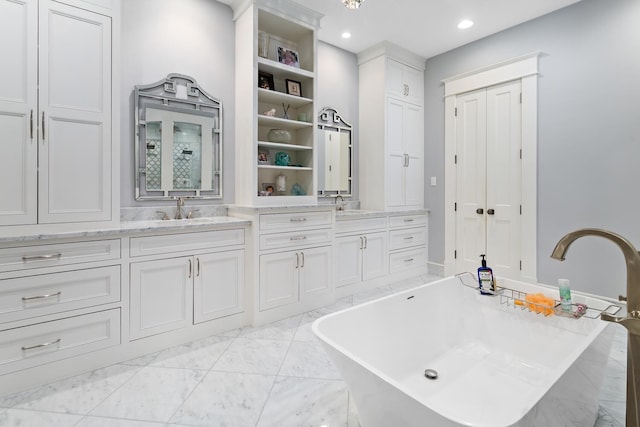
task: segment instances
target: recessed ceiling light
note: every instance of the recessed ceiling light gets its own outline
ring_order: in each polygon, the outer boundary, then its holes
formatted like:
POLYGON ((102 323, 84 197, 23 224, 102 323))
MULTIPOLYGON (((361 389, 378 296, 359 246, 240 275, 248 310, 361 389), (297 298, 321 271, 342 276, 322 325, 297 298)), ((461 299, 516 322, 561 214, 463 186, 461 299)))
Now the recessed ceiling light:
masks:
POLYGON ((343 37, 341 38, 347 39, 351 37, 351 33, 347 31, 346 31, 344 32, 343 32, 341 36, 343 37))
POLYGON ((474 22, 470 20, 465 19, 460 22, 457 27, 460 29, 467 29, 473 26, 474 24, 474 22))

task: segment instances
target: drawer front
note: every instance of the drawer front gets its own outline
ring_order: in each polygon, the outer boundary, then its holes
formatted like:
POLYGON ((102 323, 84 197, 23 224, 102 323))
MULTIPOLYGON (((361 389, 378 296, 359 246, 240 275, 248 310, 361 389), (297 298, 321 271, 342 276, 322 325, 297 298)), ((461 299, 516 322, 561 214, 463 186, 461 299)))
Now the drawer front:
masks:
POLYGON ((332 235, 331 229, 322 229, 318 230, 308 230, 294 231, 287 233, 282 233, 266 234, 260 235, 260 250, 267 250, 281 248, 293 248, 316 244, 326 244, 331 243, 332 235))
POLYGON ((332 225, 332 211, 312 211, 310 212, 280 213, 276 214, 264 214, 260 215, 260 231, 277 231, 304 228, 326 227, 332 225))
POLYGON ((389 220, 390 229, 391 228, 409 227, 422 226, 427 224, 427 216, 423 214, 418 214, 416 215, 409 215, 391 216, 389 220))
POLYGON ((4 280, 0 280, 0 323, 60 312, 119 301, 121 289, 120 284, 120 266, 105 267, 23 277, 4 280))
POLYGON ((120 343, 120 309, 114 309, 32 325, 0 332, 0 375, 10 372, 16 371, 86 353, 116 345, 120 343))
POLYGON ((236 245, 241 245, 245 243, 244 229, 231 229, 229 230, 220 230, 190 233, 150 236, 146 237, 135 237, 130 239, 130 256, 135 257, 140 256, 172 253, 182 251, 192 251, 236 245))
POLYGON ((390 238, 390 250, 395 250, 408 248, 418 246, 422 246, 426 245, 427 239, 427 232, 426 227, 420 227, 418 228, 409 228, 405 229, 391 230, 389 234, 390 238))
POLYGON ((416 249, 410 250, 389 254, 389 258, 390 274, 398 273, 410 268, 420 267, 426 265, 427 261, 427 253, 426 248, 420 248, 416 249))
POLYGON ((49 267, 67 265, 88 262, 114 260, 120 259, 120 239, 107 240, 53 244, 6 248, 0 249, 0 271, 10 271, 23 270, 41 267, 49 267))
POLYGON ((342 220, 336 221, 335 229, 337 233, 343 233, 377 231, 382 229, 386 229, 387 223, 387 217, 378 217, 376 218, 371 218, 351 220, 342 220))

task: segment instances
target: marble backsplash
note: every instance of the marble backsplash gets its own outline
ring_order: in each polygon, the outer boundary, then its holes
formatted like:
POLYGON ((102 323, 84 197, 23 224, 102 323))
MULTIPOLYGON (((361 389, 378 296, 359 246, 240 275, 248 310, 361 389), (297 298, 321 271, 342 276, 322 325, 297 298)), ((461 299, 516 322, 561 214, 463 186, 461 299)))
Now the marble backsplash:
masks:
MULTIPOLYGON (((176 206, 165 206, 124 207, 120 209, 120 219, 122 222, 127 221, 138 221, 161 220, 165 212, 169 217, 174 218, 176 213, 176 206)), ((192 204, 187 200, 185 204, 182 208, 182 214, 184 218, 192 211, 192 218, 222 216, 227 216, 228 210, 226 205, 204 205, 192 204)))

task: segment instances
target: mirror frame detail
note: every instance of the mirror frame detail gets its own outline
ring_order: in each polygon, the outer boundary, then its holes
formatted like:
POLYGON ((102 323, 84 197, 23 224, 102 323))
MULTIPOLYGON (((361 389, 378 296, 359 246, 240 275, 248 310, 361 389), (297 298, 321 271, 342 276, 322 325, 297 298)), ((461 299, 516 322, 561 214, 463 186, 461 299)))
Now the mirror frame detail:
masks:
POLYGON ((135 199, 140 201, 147 200, 173 200, 178 197, 196 199, 222 199, 222 163, 223 145, 222 130, 223 116, 222 101, 208 94, 191 76, 172 73, 165 78, 152 84, 135 86, 134 94, 135 150, 135 199), (193 128, 201 128, 200 138, 202 147, 196 154, 190 149, 182 150, 182 157, 187 156, 200 163, 196 168, 191 167, 191 173, 198 174, 199 186, 186 184, 184 188, 177 188, 174 182, 175 149, 169 154, 160 152, 161 160, 156 183, 159 187, 148 189, 149 173, 147 163, 149 144, 147 144, 147 118, 156 117, 159 127, 165 129, 164 135, 160 132, 163 143, 172 146, 180 123, 190 125, 189 119, 193 120, 193 128))
POLYGON ((318 114, 318 122, 319 135, 317 139, 318 153, 318 197, 352 196, 353 149, 352 132, 352 125, 346 122, 336 109, 329 107, 324 107, 318 114), (332 148, 327 145, 327 138, 331 139, 333 135, 340 135, 339 143, 332 148), (328 164, 327 159, 333 156, 335 160, 328 164), (346 169, 346 175, 343 175, 343 169, 346 169), (334 180, 328 177, 334 175, 334 180), (343 156, 345 150, 347 158, 343 156), (332 181, 339 184, 332 185, 332 181))

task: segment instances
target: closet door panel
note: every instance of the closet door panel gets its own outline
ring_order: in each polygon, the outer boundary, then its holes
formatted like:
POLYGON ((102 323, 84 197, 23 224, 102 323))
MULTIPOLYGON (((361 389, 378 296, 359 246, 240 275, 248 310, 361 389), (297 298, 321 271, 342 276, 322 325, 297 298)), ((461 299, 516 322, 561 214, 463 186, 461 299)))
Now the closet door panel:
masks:
POLYGON ((51 1, 42 1, 40 11, 40 104, 38 137, 40 141, 39 208, 39 222, 48 223, 109 220, 111 215, 111 37, 111 20, 107 17, 51 1))
POLYGON ((34 224, 37 220, 37 179, 37 144, 32 135, 35 130, 32 120, 37 112, 37 11, 35 2, 0 0, 0 57, 2 61, 0 68, 0 147, 2 151, 0 158, 0 167, 5 177, 11 177, 0 181, 0 225, 34 224))

